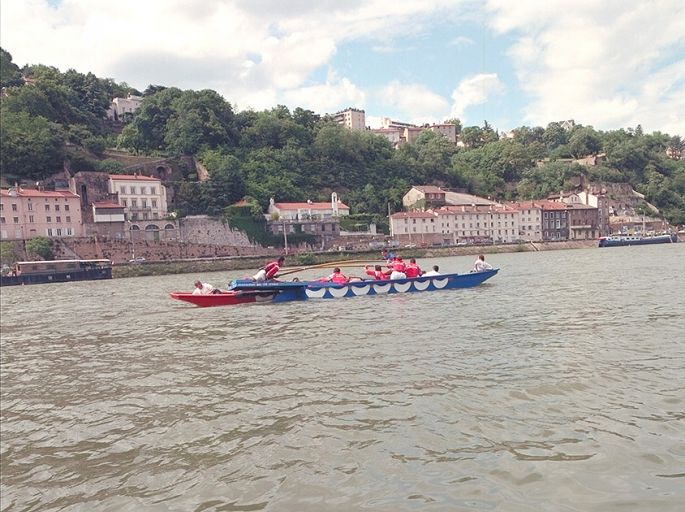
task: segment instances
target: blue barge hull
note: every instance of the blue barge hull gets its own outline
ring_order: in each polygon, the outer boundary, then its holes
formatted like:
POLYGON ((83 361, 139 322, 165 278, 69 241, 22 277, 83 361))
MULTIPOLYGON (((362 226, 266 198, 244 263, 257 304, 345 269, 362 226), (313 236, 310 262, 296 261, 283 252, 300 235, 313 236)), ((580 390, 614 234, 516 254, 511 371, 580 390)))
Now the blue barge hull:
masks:
POLYGON ((373 280, 355 281, 343 284, 313 281, 293 282, 254 282, 250 280, 237 280, 230 282, 229 291, 250 291, 273 292, 272 302, 282 302, 315 299, 325 299, 405 293, 425 292, 476 287, 497 274, 500 269, 492 269, 487 271, 464 274, 450 274, 393 280, 373 280))
POLYGON ((663 235, 651 237, 646 237, 622 235, 603 237, 599 239, 599 247, 614 247, 621 246, 644 245, 660 244, 667 243, 676 243, 678 240, 677 235, 673 234, 674 235, 663 235))

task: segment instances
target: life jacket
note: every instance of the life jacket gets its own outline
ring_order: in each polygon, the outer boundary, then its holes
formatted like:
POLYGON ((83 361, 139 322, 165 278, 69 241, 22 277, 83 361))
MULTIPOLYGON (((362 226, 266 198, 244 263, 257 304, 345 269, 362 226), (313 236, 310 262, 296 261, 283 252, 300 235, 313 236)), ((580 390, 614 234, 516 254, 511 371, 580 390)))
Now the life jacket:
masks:
POLYGON ((406 266, 404 262, 399 260, 395 260, 392 264, 391 268, 395 271, 404 273, 405 272, 406 266))
POLYGON ((387 278, 386 274, 382 271, 374 270, 367 270, 366 273, 370 276, 371 276, 376 280, 383 280, 387 279, 387 278))
POLYGON ((421 271, 419 267, 416 263, 410 263, 406 266, 405 273, 407 278, 413 278, 418 277, 421 275, 421 271))
POLYGON ((333 273, 330 278, 330 281, 337 284, 343 284, 348 282, 348 278, 341 273, 333 273))
POLYGON ((264 269, 266 273, 266 278, 269 279, 273 277, 277 274, 280 269, 280 267, 278 262, 277 260, 275 261, 269 262, 264 268, 264 269))

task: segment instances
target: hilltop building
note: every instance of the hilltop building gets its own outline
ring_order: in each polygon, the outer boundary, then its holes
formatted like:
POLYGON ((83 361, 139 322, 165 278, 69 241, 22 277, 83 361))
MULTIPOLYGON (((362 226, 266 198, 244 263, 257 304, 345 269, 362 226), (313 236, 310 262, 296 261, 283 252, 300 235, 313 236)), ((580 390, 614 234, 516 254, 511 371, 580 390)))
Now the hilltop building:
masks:
POLYGON ((113 99, 107 112, 107 118, 116 121, 122 121, 125 115, 126 114, 133 115, 141 106, 143 99, 142 97, 129 94, 126 98, 122 98, 118 97, 113 99))
POLYGON ((340 111, 332 115, 332 119, 336 122, 351 130, 366 130, 365 113, 363 109, 350 108, 340 111))

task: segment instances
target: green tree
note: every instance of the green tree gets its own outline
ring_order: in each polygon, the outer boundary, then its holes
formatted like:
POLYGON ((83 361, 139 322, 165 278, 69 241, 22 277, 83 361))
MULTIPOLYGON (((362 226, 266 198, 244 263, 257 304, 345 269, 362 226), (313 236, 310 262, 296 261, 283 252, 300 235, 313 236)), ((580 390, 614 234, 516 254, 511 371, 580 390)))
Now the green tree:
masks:
POLYGON ((568 146, 571 153, 575 158, 580 158, 585 156, 597 154, 602 148, 601 140, 598 133, 591 127, 576 127, 573 131, 570 137, 568 146))
POLYGON ((64 155, 64 138, 62 130, 59 126, 40 116, 32 116, 26 113, 7 112, 3 107, 0 117, 0 130, 2 134, 0 138, 0 170, 3 175, 9 175, 20 178, 41 179, 61 169, 63 165, 64 155))
POLYGON ((19 67, 13 63, 11 54, 0 47, 0 88, 19 86, 23 85, 23 81, 19 67))
POLYGON ((53 243, 51 239, 44 237, 38 237, 30 239, 26 243, 26 249, 28 253, 33 254, 45 260, 50 260, 54 259, 53 248, 53 243))

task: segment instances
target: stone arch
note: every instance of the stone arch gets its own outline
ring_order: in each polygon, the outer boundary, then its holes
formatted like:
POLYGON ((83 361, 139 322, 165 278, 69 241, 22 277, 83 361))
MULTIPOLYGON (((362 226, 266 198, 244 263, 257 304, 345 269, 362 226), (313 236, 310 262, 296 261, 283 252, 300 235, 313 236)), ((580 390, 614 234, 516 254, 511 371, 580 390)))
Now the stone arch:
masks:
POLYGON ((165 230, 168 230, 175 229, 175 226, 172 224, 166 224, 164 227, 165 230))
POLYGON ((140 227, 136 224, 132 224, 130 228, 132 230, 140 230, 140 227))
POLYGON ((148 224, 144 229, 148 231, 159 230, 159 227, 155 224, 148 224))

